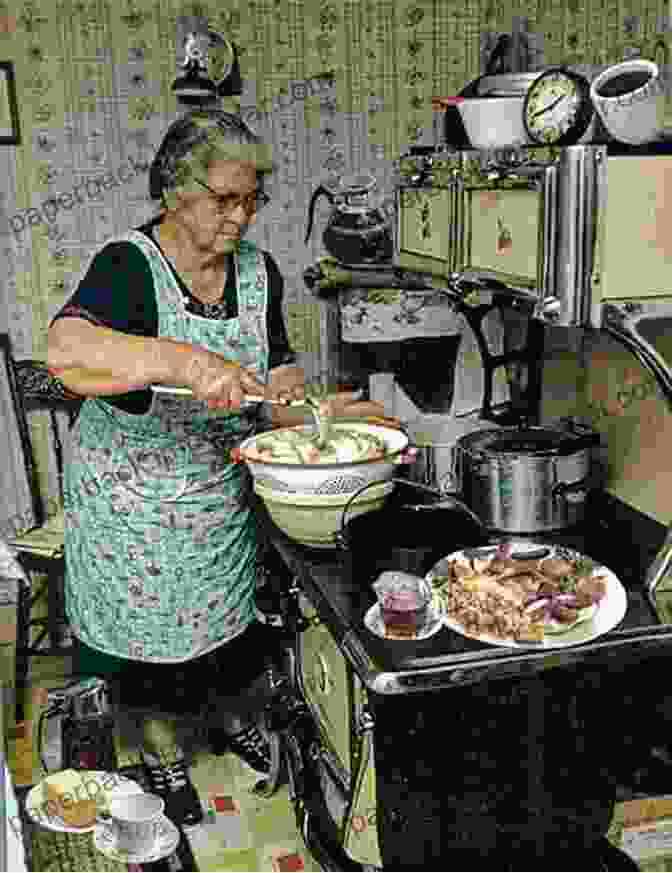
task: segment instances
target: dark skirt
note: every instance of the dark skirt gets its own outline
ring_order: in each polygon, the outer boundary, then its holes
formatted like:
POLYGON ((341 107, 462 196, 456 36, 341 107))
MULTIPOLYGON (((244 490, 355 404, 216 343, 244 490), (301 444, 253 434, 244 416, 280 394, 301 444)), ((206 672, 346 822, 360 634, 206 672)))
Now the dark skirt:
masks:
POLYGON ((253 622, 240 636, 207 654, 186 662, 174 664, 150 663, 119 658, 94 649, 75 638, 72 663, 74 676, 94 676, 109 680, 112 701, 123 707, 149 708, 177 714, 198 714, 204 711, 208 703, 222 697, 235 696, 246 690, 262 674, 276 644, 272 631, 259 622, 253 622))

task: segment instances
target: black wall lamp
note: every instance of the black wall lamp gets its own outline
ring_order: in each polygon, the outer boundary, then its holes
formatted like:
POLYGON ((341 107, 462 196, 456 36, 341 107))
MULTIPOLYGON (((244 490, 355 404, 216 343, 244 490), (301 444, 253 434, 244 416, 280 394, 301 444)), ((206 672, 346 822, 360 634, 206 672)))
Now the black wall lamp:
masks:
POLYGON ((223 98, 239 96, 242 92, 242 82, 236 46, 220 34, 210 29, 204 20, 193 16, 178 18, 178 37, 177 42, 180 52, 177 60, 182 72, 173 82, 172 89, 179 102, 190 106, 217 103, 223 98))

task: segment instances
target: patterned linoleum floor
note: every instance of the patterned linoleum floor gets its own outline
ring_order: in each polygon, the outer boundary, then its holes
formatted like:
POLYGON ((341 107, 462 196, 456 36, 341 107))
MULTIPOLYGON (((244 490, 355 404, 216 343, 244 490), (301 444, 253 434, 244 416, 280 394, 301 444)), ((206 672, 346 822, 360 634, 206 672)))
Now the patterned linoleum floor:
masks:
MULTIPOLYGON (((321 869, 306 848, 296 827, 289 799, 287 786, 281 787, 272 798, 256 795, 252 789, 260 777, 232 753, 216 756, 195 747, 191 776, 200 796, 205 814, 204 822, 189 831, 188 838, 200 871, 317 871, 321 869)), ((10 736, 8 753, 10 766, 17 786, 32 784, 39 780, 41 772, 34 741, 34 726, 39 712, 45 701, 46 689, 60 685, 69 673, 68 659, 36 658, 32 660, 32 685, 31 702, 26 709, 26 729, 22 736, 10 736)), ((137 749, 125 747, 121 736, 116 736, 119 766, 130 766, 138 762, 137 749)))

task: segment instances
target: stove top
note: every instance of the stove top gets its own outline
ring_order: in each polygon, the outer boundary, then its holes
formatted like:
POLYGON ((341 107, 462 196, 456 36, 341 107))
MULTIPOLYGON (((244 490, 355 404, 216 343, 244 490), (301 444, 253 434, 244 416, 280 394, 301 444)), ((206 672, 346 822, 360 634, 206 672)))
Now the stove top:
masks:
POLYGON ((376 694, 400 694, 473 683, 487 679, 531 675, 551 668, 575 665, 585 660, 608 659, 610 664, 672 652, 672 623, 662 623, 650 604, 643 586, 644 577, 667 533, 664 526, 631 508, 609 494, 603 493, 595 497, 586 514, 587 520, 580 528, 533 537, 534 541, 571 548, 605 565, 617 575, 627 594, 627 609, 623 620, 611 631, 595 639, 566 648, 516 648, 497 646, 467 638, 445 627, 433 636, 423 640, 402 642, 382 639, 366 628, 363 617, 376 599, 370 583, 357 578, 357 570, 346 551, 310 549, 292 542, 272 525, 270 535, 364 682, 376 694))

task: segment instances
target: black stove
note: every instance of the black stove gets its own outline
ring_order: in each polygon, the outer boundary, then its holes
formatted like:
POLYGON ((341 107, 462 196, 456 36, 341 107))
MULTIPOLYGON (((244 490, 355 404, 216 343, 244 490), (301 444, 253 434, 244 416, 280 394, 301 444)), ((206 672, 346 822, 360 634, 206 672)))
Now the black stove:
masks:
MULTIPOLYGON (((312 549, 293 543, 274 527, 271 532, 276 545, 304 585, 311 598, 328 617, 331 631, 367 687, 376 694, 395 695, 447 688, 493 679, 532 676, 557 667, 601 663, 611 668, 672 653, 672 625, 661 623, 649 603, 643 584, 644 577, 667 533, 664 526, 624 504, 616 498, 603 492, 593 497, 587 508, 585 524, 573 529, 532 537, 533 541, 569 547, 603 564, 616 574, 627 592, 627 611, 621 623, 611 631, 588 642, 564 649, 509 648, 489 645, 444 629, 427 639, 400 644, 377 637, 364 626, 364 615, 376 600, 369 579, 361 580, 347 551, 312 549)), ((372 544, 372 549, 386 547, 385 543, 372 544)))
POLYGON ((490 869, 495 858, 501 869, 633 869, 625 859, 604 862, 605 838, 616 798, 625 799, 635 788, 634 774, 649 765, 653 745, 667 743, 664 687, 654 680, 670 669, 665 659, 672 651, 672 625, 660 622, 642 587, 644 578, 665 537, 666 528, 607 494, 593 495, 582 527, 530 538, 537 542, 566 546, 604 564, 617 575, 627 594, 627 610, 621 623, 599 638, 564 649, 513 649, 480 643, 444 628, 426 640, 400 643, 377 637, 364 626, 364 613, 376 601, 369 581, 358 578, 357 569, 343 552, 305 548, 292 542, 271 525, 270 536, 365 689, 374 730, 380 847, 385 869, 446 869, 448 858, 462 869, 490 869))

